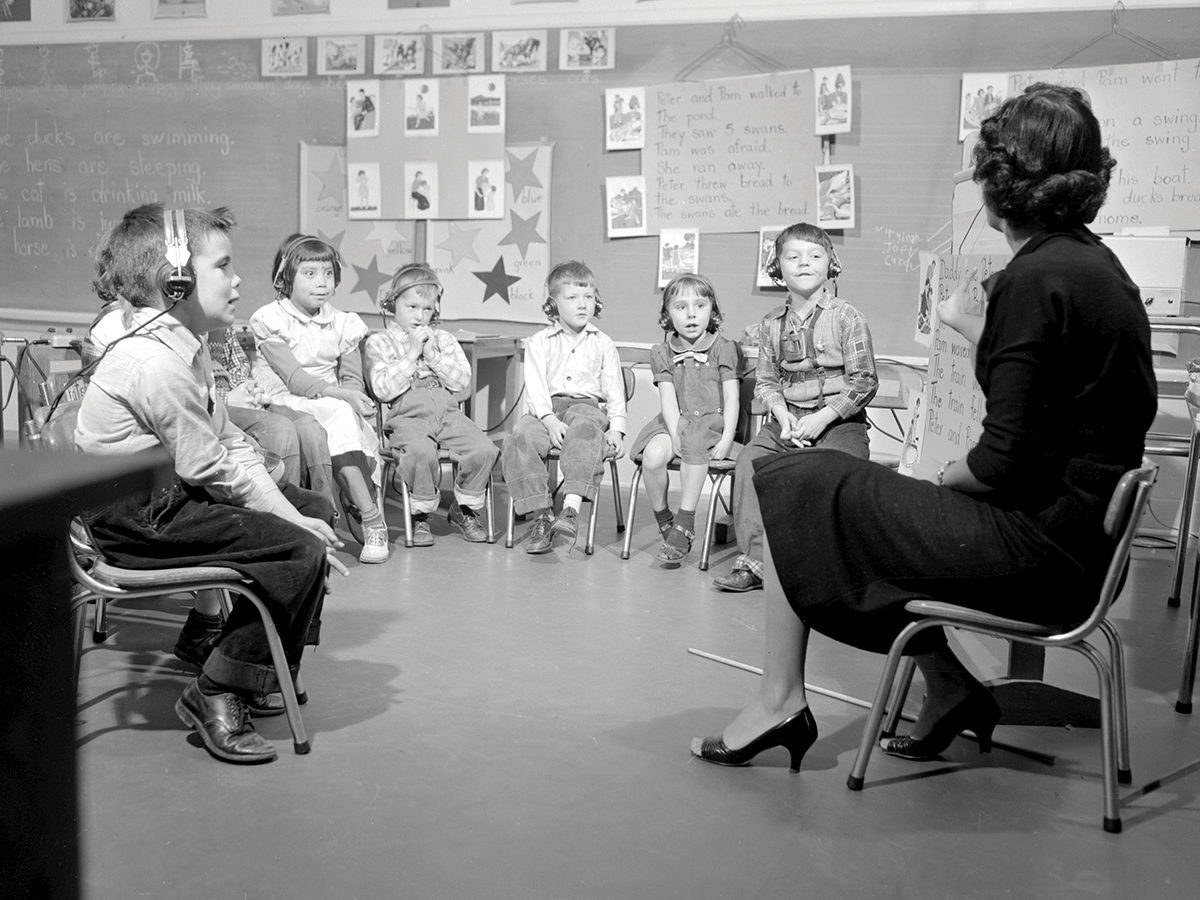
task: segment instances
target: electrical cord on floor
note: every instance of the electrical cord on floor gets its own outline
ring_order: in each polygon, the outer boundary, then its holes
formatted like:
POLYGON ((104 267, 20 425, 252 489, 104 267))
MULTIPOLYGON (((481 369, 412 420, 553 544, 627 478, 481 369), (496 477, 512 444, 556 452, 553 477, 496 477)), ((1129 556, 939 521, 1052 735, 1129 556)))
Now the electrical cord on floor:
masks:
POLYGON ((483 429, 485 433, 489 434, 498 429, 511 417, 516 410, 520 408, 520 402, 525 391, 525 387, 523 384, 517 396, 509 410, 497 423, 488 426, 483 429))

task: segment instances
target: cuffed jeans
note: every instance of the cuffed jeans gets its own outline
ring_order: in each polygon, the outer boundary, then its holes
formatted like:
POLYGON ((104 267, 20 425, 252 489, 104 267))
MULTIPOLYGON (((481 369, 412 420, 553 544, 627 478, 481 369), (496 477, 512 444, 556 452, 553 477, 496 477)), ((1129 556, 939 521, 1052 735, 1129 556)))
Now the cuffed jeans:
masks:
MULTIPOLYGON (((575 494, 594 501, 604 472, 605 438, 609 420, 596 399, 559 396, 552 397, 553 412, 567 427, 560 453, 559 466, 564 480, 562 489, 565 494, 575 494)), ((552 507, 552 498, 545 460, 551 449, 549 433, 544 423, 531 413, 521 417, 505 442, 501 457, 505 481, 517 513, 522 514, 552 507)))

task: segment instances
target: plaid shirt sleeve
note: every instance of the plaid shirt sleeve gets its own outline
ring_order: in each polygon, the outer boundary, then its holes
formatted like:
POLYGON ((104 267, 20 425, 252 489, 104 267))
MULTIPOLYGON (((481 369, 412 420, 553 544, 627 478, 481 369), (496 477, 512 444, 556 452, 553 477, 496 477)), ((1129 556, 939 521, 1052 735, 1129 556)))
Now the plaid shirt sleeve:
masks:
POLYGON ((450 333, 442 330, 434 330, 434 341, 426 344, 424 355, 425 362, 447 391, 453 394, 464 390, 470 383, 471 369, 461 345, 450 333))
POLYGON ((756 379, 754 393, 755 398, 763 407, 768 414, 774 406, 786 403, 781 390, 778 365, 778 349, 780 330, 780 319, 767 318, 763 321, 760 334, 755 375, 756 379))
POLYGON ((878 378, 876 373, 872 339, 865 317, 846 303, 839 308, 839 318, 846 389, 827 401, 843 420, 851 417, 866 407, 876 394, 878 387, 878 378))
POLYGON ((385 332, 373 333, 367 337, 364 351, 368 383, 375 398, 384 403, 391 403, 408 390, 417 367, 410 361, 404 351, 403 338, 397 338, 390 329, 385 332))

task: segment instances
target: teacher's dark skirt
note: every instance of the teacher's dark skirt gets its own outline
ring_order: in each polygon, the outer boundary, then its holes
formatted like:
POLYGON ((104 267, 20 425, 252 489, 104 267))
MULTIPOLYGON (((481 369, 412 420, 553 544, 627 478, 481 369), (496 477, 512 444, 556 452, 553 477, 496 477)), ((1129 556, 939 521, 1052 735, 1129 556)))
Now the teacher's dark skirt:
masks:
MULTIPOLYGON (((969 495, 907 477, 880 465, 833 450, 809 449, 772 455, 756 463, 754 482, 772 557, 788 603, 809 627, 843 643, 884 654, 900 630, 914 618, 903 609, 910 600, 925 599, 957 604, 1003 616, 1048 624, 1081 622, 1095 605, 1096 593, 1080 565, 1045 536, 1028 515, 1003 510, 969 495)), ((909 643, 909 653, 926 653, 945 642, 941 632, 931 629, 909 643)))

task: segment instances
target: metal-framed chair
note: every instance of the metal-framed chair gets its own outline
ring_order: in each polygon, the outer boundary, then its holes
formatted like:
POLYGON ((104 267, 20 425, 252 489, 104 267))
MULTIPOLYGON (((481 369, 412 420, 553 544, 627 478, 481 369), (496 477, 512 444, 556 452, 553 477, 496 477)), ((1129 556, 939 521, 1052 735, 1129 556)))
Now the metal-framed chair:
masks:
POLYGON ((1099 679, 1104 807, 1103 830, 1117 834, 1121 828, 1117 783, 1131 782, 1126 703, 1124 659, 1120 637, 1106 616, 1123 583, 1133 539, 1157 475, 1157 466, 1144 461, 1142 467, 1124 473, 1113 493, 1104 518, 1104 532, 1116 542, 1099 595, 1090 615, 1078 625, 1065 629, 1005 618, 944 602, 917 600, 906 603, 906 611, 919 617, 904 628, 896 638, 888 654, 847 786, 854 791, 862 790, 870 754, 880 736, 893 733, 916 665, 912 657, 902 656, 912 637, 926 629, 948 627, 1045 647, 1063 647, 1084 654, 1092 664, 1099 679), (1100 631, 1109 646, 1108 659, 1086 639, 1095 631, 1100 631), (898 682, 896 676, 903 659, 903 667, 898 682), (892 704, 887 702, 898 684, 892 704))

